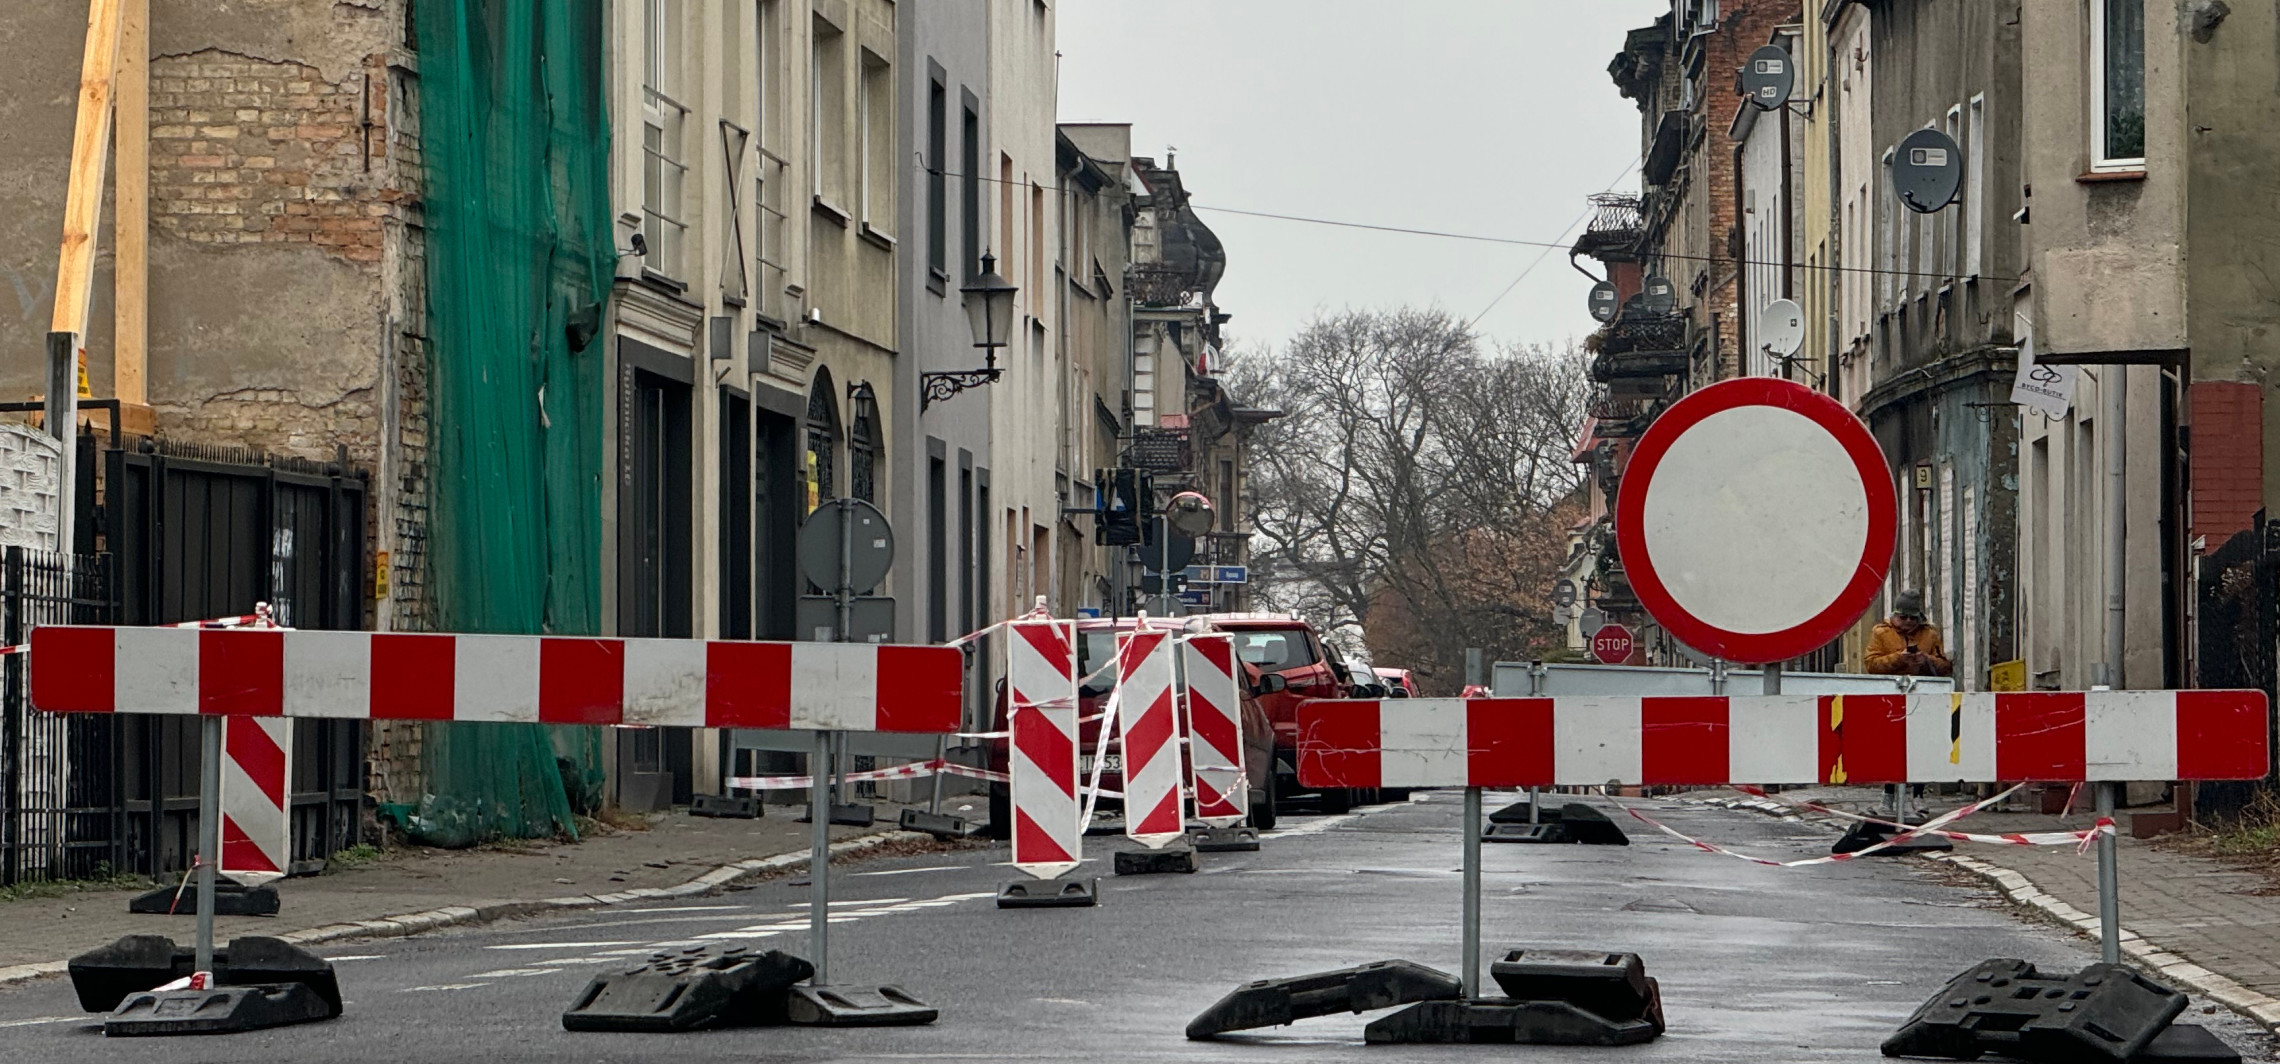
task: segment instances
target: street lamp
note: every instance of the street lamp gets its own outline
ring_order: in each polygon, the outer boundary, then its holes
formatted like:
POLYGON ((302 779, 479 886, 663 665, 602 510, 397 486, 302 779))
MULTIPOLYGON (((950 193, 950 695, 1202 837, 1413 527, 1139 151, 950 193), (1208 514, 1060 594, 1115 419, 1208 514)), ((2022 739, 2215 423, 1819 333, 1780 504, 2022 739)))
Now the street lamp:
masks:
POLYGON ((1003 371, 996 363, 996 351, 1010 343, 1017 287, 995 271, 995 256, 985 250, 980 260, 980 273, 961 288, 974 337, 974 346, 985 349, 985 366, 979 369, 922 373, 922 411, 938 400, 945 400, 966 389, 992 383, 1000 379, 1003 371))

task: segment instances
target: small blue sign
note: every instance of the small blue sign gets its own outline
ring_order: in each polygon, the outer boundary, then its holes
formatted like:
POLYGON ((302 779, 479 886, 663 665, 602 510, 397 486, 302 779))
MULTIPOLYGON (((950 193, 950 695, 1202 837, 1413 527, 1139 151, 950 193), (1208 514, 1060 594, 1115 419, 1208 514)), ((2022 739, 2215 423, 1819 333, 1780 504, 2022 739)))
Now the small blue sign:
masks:
POLYGON ((1076 616, 1081 619, 1096 619, 1102 616, 1101 608, 1097 607, 1077 607, 1076 616))
POLYGON ((1247 566, 1214 566, 1214 581, 1221 584, 1247 584, 1248 580, 1247 566))
POLYGON ((1207 589, 1193 589, 1178 592, 1176 596, 1178 600, 1187 605, 1201 607, 1210 606, 1212 593, 1207 589))

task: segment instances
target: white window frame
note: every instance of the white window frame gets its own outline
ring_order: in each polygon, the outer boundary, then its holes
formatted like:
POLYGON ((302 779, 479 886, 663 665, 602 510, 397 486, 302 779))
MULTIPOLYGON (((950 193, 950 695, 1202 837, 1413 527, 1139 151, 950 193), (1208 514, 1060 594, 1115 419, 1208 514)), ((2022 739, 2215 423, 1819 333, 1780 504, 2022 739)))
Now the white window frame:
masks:
POLYGON ((642 102, 643 131, 642 188, 643 233, 649 250, 642 262, 644 269, 671 279, 680 280, 685 267, 682 254, 689 226, 684 213, 688 168, 685 139, 689 108, 672 96, 682 55, 677 38, 683 13, 680 0, 645 0, 642 102))
MULTIPOLYGON (((1951 283, 1959 275, 1962 210, 1944 210, 1939 213, 1941 220, 1940 228, 1941 246, 1939 256, 1941 276, 1951 283)), ((1950 107, 1946 113, 1944 133, 1960 147, 1965 141, 1967 135, 1963 125, 1963 105, 1959 103, 1950 107)), ((1967 172, 1974 164, 1972 157, 1968 156, 1965 161, 1967 172)))
POLYGON ((1962 261, 1963 276, 1975 280, 1982 274, 1986 205, 1984 201, 1986 168, 1983 158, 1988 140, 1986 125, 1987 119, 1984 94, 1971 96, 1968 105, 1965 200, 1963 205, 1965 234, 1962 261))
MULTIPOLYGON (((2144 4, 2145 0, 2091 0, 2088 6, 2090 75, 2089 84, 2090 109, 2089 142, 2092 173, 2143 171, 2147 162, 2143 154, 2133 158, 2109 157, 2105 154, 2107 145, 2105 30, 2107 10, 2114 3, 2144 4)), ((2140 52, 2141 80, 2144 75, 2145 55, 2140 52)))
POLYGON ((1879 308, 1889 310, 1895 304, 1894 291, 1898 276, 1896 268, 1899 242, 1899 228, 1897 214, 1902 210, 1895 196, 1892 169, 1896 156, 1895 149, 1888 147, 1882 154, 1879 176, 1879 192, 1874 201, 1874 207, 1881 221, 1881 239, 1878 246, 1877 263, 1879 270, 1879 308))

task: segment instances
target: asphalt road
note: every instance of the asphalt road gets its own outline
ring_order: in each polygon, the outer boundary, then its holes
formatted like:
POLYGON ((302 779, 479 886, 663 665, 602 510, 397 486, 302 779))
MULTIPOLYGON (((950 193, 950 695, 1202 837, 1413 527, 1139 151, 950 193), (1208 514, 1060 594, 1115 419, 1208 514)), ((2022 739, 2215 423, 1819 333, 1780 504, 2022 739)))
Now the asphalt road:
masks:
MULTIPOLYGON (((1455 971, 1460 893, 1457 796, 1443 793, 1338 817, 1292 817, 1259 853, 1207 855, 1200 875, 1103 878, 1099 909, 998 911, 991 901, 1007 870, 1002 848, 874 861, 834 870, 833 980, 899 984, 943 1012, 932 1027, 879 1029, 744 1029, 672 1035, 572 1034, 560 1028, 559 1014, 595 971, 675 942, 749 941, 801 952, 805 941, 805 879, 776 880, 711 898, 329 946, 348 1004, 345 1016, 325 1023, 219 1038, 106 1040, 58 978, 0 991, 0 1059, 23 1061, 651 1061, 821 1062, 846 1060, 1384 1062, 1522 1055, 1533 1061, 1880 1062, 1877 1043, 1949 976, 1988 956, 2013 956, 2066 970, 2095 960, 2094 945, 2004 912, 1983 889, 1944 878, 1921 862, 1866 861, 1780 870, 1704 853, 1641 828, 1630 847, 1485 846, 1484 958, 1520 946, 1638 951, 1662 983, 1670 1033, 1650 1045, 1618 1049, 1361 1045, 1365 1016, 1336 1016, 1202 1044, 1183 1038, 1185 1021, 1239 983, 1400 957, 1455 971)), ((1777 858, 1826 852, 1829 835, 1804 825, 1711 808, 1656 806, 1669 824, 1777 858)), ((2271 1051, 2244 1020, 2189 1013, 2260 1058, 2271 1051)), ((1088 839, 1098 857, 1119 840, 1088 839)))

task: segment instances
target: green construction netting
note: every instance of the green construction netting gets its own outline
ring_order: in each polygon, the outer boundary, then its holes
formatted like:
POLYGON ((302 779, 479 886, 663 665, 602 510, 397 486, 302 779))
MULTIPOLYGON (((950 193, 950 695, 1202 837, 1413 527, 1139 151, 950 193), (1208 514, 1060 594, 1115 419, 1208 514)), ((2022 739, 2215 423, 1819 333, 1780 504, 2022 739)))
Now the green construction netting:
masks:
MULTIPOLYGON (((432 511, 427 543, 436 625, 447 632, 591 634, 599 632, 601 454, 607 406, 596 335, 616 264, 608 183, 609 131, 602 73, 605 38, 604 0, 414 0, 425 212, 432 511)), ((489 838, 576 834, 573 814, 593 808, 601 786, 601 735, 598 729, 466 723, 431 725, 421 752, 427 794, 399 816, 416 840, 466 846, 489 838)))

